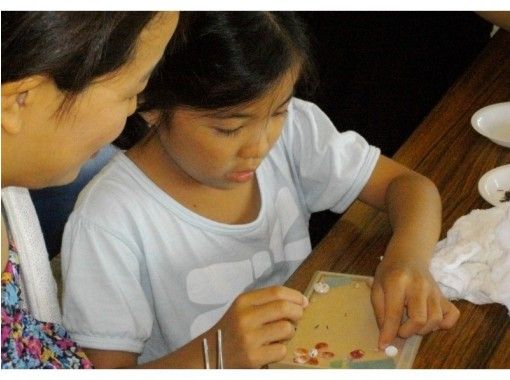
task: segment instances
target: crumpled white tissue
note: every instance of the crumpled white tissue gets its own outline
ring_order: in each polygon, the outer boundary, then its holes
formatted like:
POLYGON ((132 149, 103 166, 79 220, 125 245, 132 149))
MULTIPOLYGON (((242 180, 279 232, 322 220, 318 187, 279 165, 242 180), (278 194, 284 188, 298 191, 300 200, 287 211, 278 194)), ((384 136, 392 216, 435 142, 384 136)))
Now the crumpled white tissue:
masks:
POLYGON ((510 313, 510 203, 484 210, 475 210, 457 220, 453 226, 448 232, 446 238, 439 242, 436 246, 430 269, 442 292, 448 299, 464 299, 476 304, 492 303, 496 302, 505 305, 510 313))

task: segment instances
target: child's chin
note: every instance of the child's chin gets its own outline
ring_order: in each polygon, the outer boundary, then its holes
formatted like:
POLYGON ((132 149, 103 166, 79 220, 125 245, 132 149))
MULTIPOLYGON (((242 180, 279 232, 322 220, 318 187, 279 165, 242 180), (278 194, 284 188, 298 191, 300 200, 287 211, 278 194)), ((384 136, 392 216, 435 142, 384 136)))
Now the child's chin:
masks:
POLYGON ((80 171, 80 167, 76 169, 72 169, 68 171, 63 175, 59 176, 59 177, 49 181, 49 183, 41 187, 59 186, 63 186, 71 183, 76 180, 78 176, 80 171))

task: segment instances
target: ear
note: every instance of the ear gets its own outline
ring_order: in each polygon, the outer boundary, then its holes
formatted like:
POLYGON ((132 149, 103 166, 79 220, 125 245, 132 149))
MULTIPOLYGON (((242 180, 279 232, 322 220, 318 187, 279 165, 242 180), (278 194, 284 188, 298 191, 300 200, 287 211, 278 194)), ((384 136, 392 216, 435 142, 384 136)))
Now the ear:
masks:
POLYGON ((143 112, 139 112, 139 113, 143 119, 147 122, 148 126, 151 127, 157 124, 159 121, 160 116, 161 116, 159 111, 145 111, 143 112))
POLYGON ((30 100, 32 91, 42 84, 47 78, 39 75, 35 75, 15 81, 2 84, 2 101, 1 99, 2 115, 1 122, 3 131, 10 134, 17 134, 22 130, 23 124, 23 112, 30 100))

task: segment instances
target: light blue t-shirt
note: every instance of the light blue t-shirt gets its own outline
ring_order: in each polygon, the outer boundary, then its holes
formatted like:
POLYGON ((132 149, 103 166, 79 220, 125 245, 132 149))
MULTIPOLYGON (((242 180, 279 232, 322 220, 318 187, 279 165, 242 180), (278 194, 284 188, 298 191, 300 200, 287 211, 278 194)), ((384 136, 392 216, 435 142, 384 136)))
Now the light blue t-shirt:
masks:
POLYGON ((307 225, 312 212, 328 209, 342 213, 357 197, 370 177, 379 157, 379 150, 371 146, 359 135, 352 131, 339 133, 325 114, 314 104, 294 98, 289 105, 289 113, 280 138, 256 171, 261 197, 261 207, 257 219, 247 224, 229 225, 209 220, 184 207, 155 185, 131 160, 121 153, 84 189, 66 226, 62 248, 63 275, 65 292, 63 301, 64 323, 75 340, 83 347, 141 353, 139 363, 153 360, 175 350, 210 328, 221 318, 238 295, 249 290, 284 283, 312 250, 307 225))

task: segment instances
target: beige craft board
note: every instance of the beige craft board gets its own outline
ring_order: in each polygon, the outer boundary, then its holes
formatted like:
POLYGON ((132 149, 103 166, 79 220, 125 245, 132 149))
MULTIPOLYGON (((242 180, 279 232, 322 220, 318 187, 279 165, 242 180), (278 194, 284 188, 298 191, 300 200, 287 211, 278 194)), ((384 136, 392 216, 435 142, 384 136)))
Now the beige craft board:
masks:
POLYGON ((399 352, 396 357, 387 357, 384 352, 377 349, 379 332, 370 300, 370 285, 371 277, 319 271, 313 277, 305 293, 309 297, 310 303, 297 326, 296 335, 287 344, 287 356, 280 362, 273 364, 269 368, 338 368, 353 369, 373 368, 377 369, 390 368, 411 368, 413 362, 421 341, 421 337, 414 336, 406 340, 399 338, 392 344, 398 348, 399 352), (319 281, 327 283, 330 289, 326 294, 319 294, 313 290, 313 285, 319 281), (307 361, 304 363, 296 363, 296 361, 307 361))

